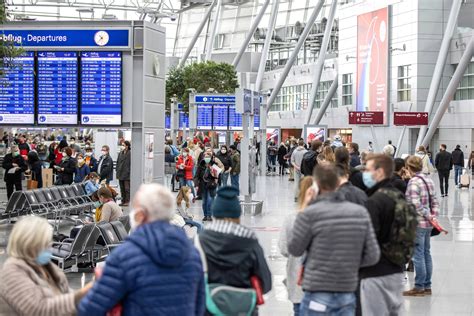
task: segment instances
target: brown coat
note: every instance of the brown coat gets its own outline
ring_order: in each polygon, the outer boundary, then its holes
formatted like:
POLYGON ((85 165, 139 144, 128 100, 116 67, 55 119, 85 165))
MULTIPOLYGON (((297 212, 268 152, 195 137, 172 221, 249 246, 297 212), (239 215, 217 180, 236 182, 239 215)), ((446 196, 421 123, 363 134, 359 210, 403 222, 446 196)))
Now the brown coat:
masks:
POLYGON ((55 265, 50 263, 47 268, 56 286, 52 286, 38 271, 39 268, 29 264, 25 260, 10 257, 6 261, 0 274, 0 296, 4 302, 0 302, 2 315, 27 315, 44 316, 75 315, 76 311, 75 298, 75 293, 70 289, 65 274, 55 265), (4 311, 5 307, 8 311, 4 311))

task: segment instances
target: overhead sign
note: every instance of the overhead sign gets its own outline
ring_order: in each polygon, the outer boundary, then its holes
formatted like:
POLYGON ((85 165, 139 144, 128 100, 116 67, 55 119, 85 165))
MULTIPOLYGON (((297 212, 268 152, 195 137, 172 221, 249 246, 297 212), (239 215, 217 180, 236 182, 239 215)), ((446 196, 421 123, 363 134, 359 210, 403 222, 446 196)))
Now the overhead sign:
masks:
POLYGON ((384 112, 379 112, 359 111, 350 111, 349 114, 349 124, 356 125, 379 125, 384 124, 384 112))
POLYGON ((235 103, 235 96, 231 95, 228 96, 224 95, 195 95, 194 100, 195 103, 235 103))
POLYGON ((429 116, 427 112, 394 112, 394 125, 413 125, 417 126, 422 125, 428 125, 428 116, 429 116))
MULTIPOLYGON (((357 17, 357 58, 356 105, 357 111, 379 111, 387 114, 388 108, 388 55, 389 45, 388 8, 384 8, 379 10, 363 14, 357 17)), ((385 118, 382 124, 387 123, 385 118)))
POLYGON ((111 29, 95 29, 87 30, 55 29, 53 30, 4 30, 0 31, 0 41, 7 41, 23 47, 129 47, 129 30, 111 29))

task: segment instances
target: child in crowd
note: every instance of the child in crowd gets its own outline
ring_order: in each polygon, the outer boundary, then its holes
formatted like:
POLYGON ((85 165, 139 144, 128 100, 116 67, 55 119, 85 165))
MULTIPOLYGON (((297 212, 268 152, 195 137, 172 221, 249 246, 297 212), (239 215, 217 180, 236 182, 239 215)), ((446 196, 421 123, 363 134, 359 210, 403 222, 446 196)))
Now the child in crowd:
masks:
POLYGON ((177 209, 176 213, 180 215, 184 220, 187 225, 194 226, 197 228, 198 233, 202 231, 203 225, 193 220, 193 215, 189 212, 190 204, 194 197, 191 191, 191 188, 187 186, 183 186, 179 191, 176 201, 177 205, 177 209))
MULTIPOLYGON (((297 212, 294 212, 285 219, 280 235, 279 242, 279 246, 281 254, 288 259, 286 268, 287 276, 283 283, 287 286, 289 300, 293 303, 295 316, 299 315, 300 304, 303 297, 302 287, 298 283, 299 274, 301 273, 302 265, 302 258, 293 256, 288 253, 287 239, 293 228, 294 222, 296 218, 297 212)), ((312 176, 306 176, 301 180, 300 184, 298 200, 298 212, 304 211, 309 201, 307 192, 314 184, 312 176)))

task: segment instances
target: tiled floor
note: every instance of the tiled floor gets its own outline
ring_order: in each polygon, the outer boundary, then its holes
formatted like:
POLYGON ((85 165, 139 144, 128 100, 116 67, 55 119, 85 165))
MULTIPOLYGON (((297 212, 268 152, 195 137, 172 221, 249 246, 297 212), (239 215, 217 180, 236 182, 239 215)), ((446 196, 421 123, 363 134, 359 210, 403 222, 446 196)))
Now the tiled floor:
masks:
MULTIPOLYGON (((433 297, 411 298, 405 299, 404 308, 404 315, 420 316, 425 315, 474 315, 474 293, 473 289, 474 281, 474 236, 473 225, 474 217, 472 200, 474 189, 457 189, 451 184, 449 198, 442 199, 440 221, 449 231, 449 235, 436 237, 432 241, 432 251, 434 264, 433 287, 433 297)), ((243 219, 244 224, 255 229, 266 254, 273 276, 273 289, 266 297, 266 304, 260 309, 260 315, 291 315, 292 307, 287 298, 287 293, 282 281, 285 276, 285 268, 286 260, 280 254, 278 248, 278 238, 281 224, 286 215, 294 211, 295 205, 293 198, 293 183, 288 181, 286 177, 260 177, 258 181, 258 190, 255 199, 264 201, 264 215, 255 216, 245 215, 243 219)), ((5 260, 5 246, 10 226, 0 225, 0 263, 5 260)), ((75 274, 67 274, 72 287, 77 288, 82 284, 90 279, 91 275, 75 274)), ((192 211, 200 218, 201 211, 198 201, 192 211)), ((413 273, 409 273, 406 288, 413 284, 413 273)))

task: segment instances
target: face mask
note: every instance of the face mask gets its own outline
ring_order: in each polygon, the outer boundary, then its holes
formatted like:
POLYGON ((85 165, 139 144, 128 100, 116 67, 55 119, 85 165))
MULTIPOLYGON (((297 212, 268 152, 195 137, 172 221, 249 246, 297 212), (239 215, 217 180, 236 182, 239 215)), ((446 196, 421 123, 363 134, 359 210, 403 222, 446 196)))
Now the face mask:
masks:
POLYGON ((62 157, 62 161, 66 161, 68 157, 66 156, 68 155, 62 157))
POLYGON ((227 152, 227 150, 221 150, 222 155, 223 154, 226 154, 227 152))
POLYGON ((44 250, 40 252, 35 260, 38 265, 44 266, 48 264, 51 260, 52 256, 52 252, 48 250, 44 250))
POLYGON ((211 158, 207 157, 205 158, 204 159, 205 163, 208 164, 211 162, 211 158))
POLYGON ((135 212, 136 214, 135 210, 131 210, 129 214, 130 223, 131 227, 131 230, 132 232, 136 230, 139 225, 135 219, 135 212))
POLYGON ((78 162, 81 166, 84 162, 84 159, 78 159, 78 162))
POLYGON ((86 152, 86 154, 85 155, 89 157, 93 156, 92 155, 92 152, 86 152))
POLYGON ((100 201, 96 201, 95 203, 94 201, 94 206, 95 208, 99 208, 102 204, 100 201))
POLYGON ((121 146, 121 150, 123 151, 126 150, 127 147, 125 146, 121 146))
POLYGON ((103 156, 107 155, 107 151, 101 151, 101 153, 103 156))
POLYGON ((186 153, 185 151, 183 154, 183 157, 187 157, 188 155, 187 151, 186 153))
POLYGON ((370 189, 376 185, 376 181, 373 178, 372 174, 369 172, 363 172, 363 182, 366 187, 370 189))
POLYGON ((12 155, 14 157, 18 157, 20 153, 18 152, 13 152, 12 155))
POLYGON ((75 144, 75 141, 70 141, 70 144, 73 145, 75 144))

